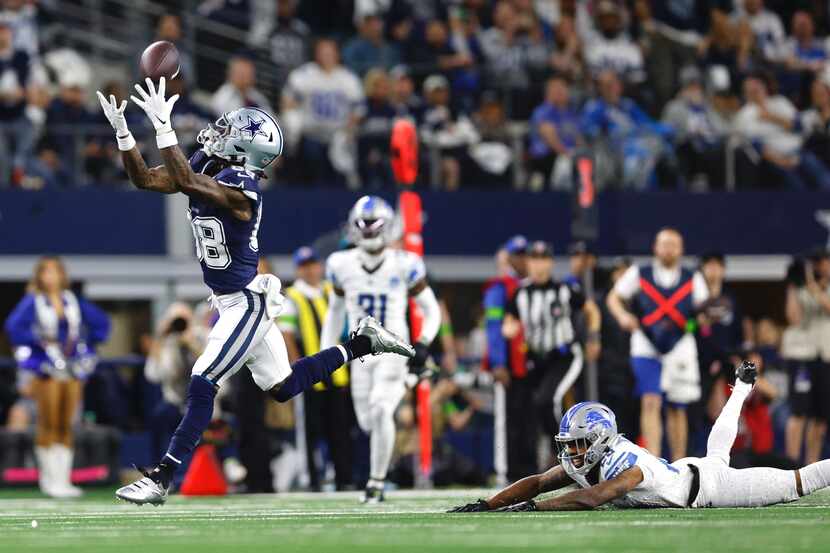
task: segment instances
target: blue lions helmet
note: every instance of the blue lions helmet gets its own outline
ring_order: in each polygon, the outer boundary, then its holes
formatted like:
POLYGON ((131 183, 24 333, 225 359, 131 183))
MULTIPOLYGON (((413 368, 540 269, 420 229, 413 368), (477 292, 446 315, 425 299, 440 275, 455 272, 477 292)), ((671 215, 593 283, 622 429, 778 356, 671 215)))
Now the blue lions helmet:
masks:
POLYGON ((387 202, 378 196, 363 196, 353 205, 348 218, 348 234, 350 241, 366 251, 372 253, 379 251, 399 237, 399 227, 395 212, 387 202))
POLYGON ((255 172, 261 172, 281 154, 283 149, 283 135, 278 123, 270 114, 258 108, 244 107, 223 114, 215 123, 200 131, 197 140, 207 154, 221 158, 234 165, 238 165, 255 172))
POLYGON ((596 402, 581 402, 570 408, 561 420, 559 433, 555 437, 560 462, 567 474, 571 476, 578 474, 585 475, 602 459, 610 444, 618 436, 616 418, 612 410, 603 404, 596 402))

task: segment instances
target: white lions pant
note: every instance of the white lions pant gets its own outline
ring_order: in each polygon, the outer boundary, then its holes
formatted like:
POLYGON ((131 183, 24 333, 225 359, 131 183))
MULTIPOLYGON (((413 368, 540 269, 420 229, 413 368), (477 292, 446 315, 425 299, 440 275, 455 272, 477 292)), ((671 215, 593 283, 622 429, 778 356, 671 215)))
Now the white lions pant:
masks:
POLYGON ((360 360, 352 361, 350 365, 351 373, 351 388, 356 416, 361 429, 368 433, 372 430, 372 413, 380 411, 386 416, 392 416, 405 393, 405 380, 408 370, 406 358, 395 354, 382 354, 377 356, 368 356, 360 360))
POLYGON ((230 294, 215 296, 214 301, 221 315, 209 334, 206 348, 193 367, 192 375, 202 375, 218 387, 246 364, 258 386, 265 391, 288 378, 292 371, 283 338, 279 330, 266 312, 266 295, 246 289, 230 294))
POLYGON ((687 458, 677 461, 672 465, 690 464, 698 466, 700 474, 700 489, 692 507, 757 507, 798 500, 795 471, 762 467, 742 469, 729 468, 730 454, 737 432, 741 408, 750 390, 750 386, 739 382, 712 428, 707 443, 707 456, 703 458, 687 458))

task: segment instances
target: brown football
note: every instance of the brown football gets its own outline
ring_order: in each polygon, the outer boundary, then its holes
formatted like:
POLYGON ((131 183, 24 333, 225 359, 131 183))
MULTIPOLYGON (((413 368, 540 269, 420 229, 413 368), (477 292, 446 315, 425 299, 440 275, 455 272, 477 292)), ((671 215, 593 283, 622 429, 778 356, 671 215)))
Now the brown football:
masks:
POLYGON ((180 71, 180 62, 178 50, 174 44, 168 41, 158 41, 149 45, 142 53, 139 64, 140 70, 143 77, 150 77, 153 81, 157 81, 163 76, 168 81, 178 76, 180 71))

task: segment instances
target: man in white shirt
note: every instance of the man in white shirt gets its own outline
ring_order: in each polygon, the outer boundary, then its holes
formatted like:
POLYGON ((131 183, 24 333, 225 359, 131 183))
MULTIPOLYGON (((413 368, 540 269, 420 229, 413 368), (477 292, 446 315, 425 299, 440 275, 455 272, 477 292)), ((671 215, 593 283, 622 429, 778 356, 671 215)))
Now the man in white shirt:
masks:
POLYGON ((321 39, 315 44, 315 60, 302 65, 290 73, 282 98, 283 106, 283 116, 288 123, 287 134, 301 134, 301 156, 313 180, 330 183, 341 180, 341 173, 346 173, 347 160, 341 165, 338 161, 339 171, 335 168, 334 162, 339 160, 336 155, 337 147, 331 148, 332 144, 349 144, 354 140, 351 135, 364 109, 364 96, 361 82, 355 74, 340 64, 337 43, 330 39, 321 39), (299 129, 292 128, 291 117, 286 112, 295 110, 299 113, 299 129))
POLYGON ((627 85, 638 85, 644 82, 646 76, 643 55, 640 47, 625 33, 619 6, 608 0, 603 0, 597 6, 597 26, 599 31, 585 46, 585 60, 594 78, 606 70, 612 70, 621 76, 627 85))
POLYGON ((745 103, 735 116, 733 123, 733 130, 752 144, 760 155, 762 162, 761 168, 764 173, 758 177, 771 176, 791 189, 804 189, 808 186, 821 189, 830 188, 830 172, 822 162, 811 152, 802 150, 803 137, 795 131, 798 113, 794 105, 782 95, 769 96, 766 80, 760 75, 750 75, 744 80, 743 87, 745 103))
POLYGON ((737 22, 744 20, 748 23, 754 34, 757 47, 767 61, 779 61, 782 54, 781 48, 786 37, 785 28, 779 16, 770 10, 765 9, 764 0, 743 0, 742 7, 738 4, 731 18, 737 22))
POLYGON ((661 409, 664 393, 668 402, 667 413, 667 431, 672 461, 686 456, 688 428, 685 406, 701 398, 700 377, 696 341, 688 326, 694 321, 695 309, 709 297, 708 287, 702 275, 682 267, 683 239, 677 229, 665 228, 657 233, 654 244, 654 259, 651 264, 631 267, 622 275, 608 295, 607 306, 622 328, 631 333, 631 359, 635 380, 635 392, 641 399, 641 432, 648 450, 658 457, 661 451, 662 433, 661 409), (630 302, 631 310, 627 309, 623 302, 630 302))

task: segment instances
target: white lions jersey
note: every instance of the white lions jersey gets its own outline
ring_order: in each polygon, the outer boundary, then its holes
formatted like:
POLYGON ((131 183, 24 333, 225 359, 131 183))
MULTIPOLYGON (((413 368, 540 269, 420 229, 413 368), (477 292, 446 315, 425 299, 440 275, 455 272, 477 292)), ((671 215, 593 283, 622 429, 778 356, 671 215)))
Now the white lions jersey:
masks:
POLYGON ((352 114, 361 112, 364 100, 362 84, 356 75, 344 67, 340 66, 329 72, 324 72, 314 61, 301 66, 290 73, 284 93, 293 97, 301 106, 303 134, 321 142, 328 143, 334 133, 345 128, 352 114))
POLYGON ((379 256, 380 261, 379 265, 376 258, 370 261, 375 264, 373 269, 367 254, 357 247, 352 249, 333 253, 327 260, 326 274, 328 279, 336 289, 342 290, 345 298, 349 330, 355 329, 359 321, 366 316, 371 316, 380 321, 383 326, 401 337, 408 338, 409 330, 406 316, 408 306, 409 290, 426 276, 426 272, 424 262, 418 255, 400 250, 387 249, 379 256))
MULTIPOLYGON (((638 486, 622 497, 612 502, 616 507, 686 507, 690 491, 692 479, 691 471, 686 464, 670 464, 664 459, 656 457, 643 448, 639 447, 622 436, 618 436, 611 444, 599 465, 599 482, 613 479, 629 468, 636 466, 642 470, 643 479, 638 486)), ((582 475, 573 475, 572 477, 583 489, 593 485, 582 475)))

